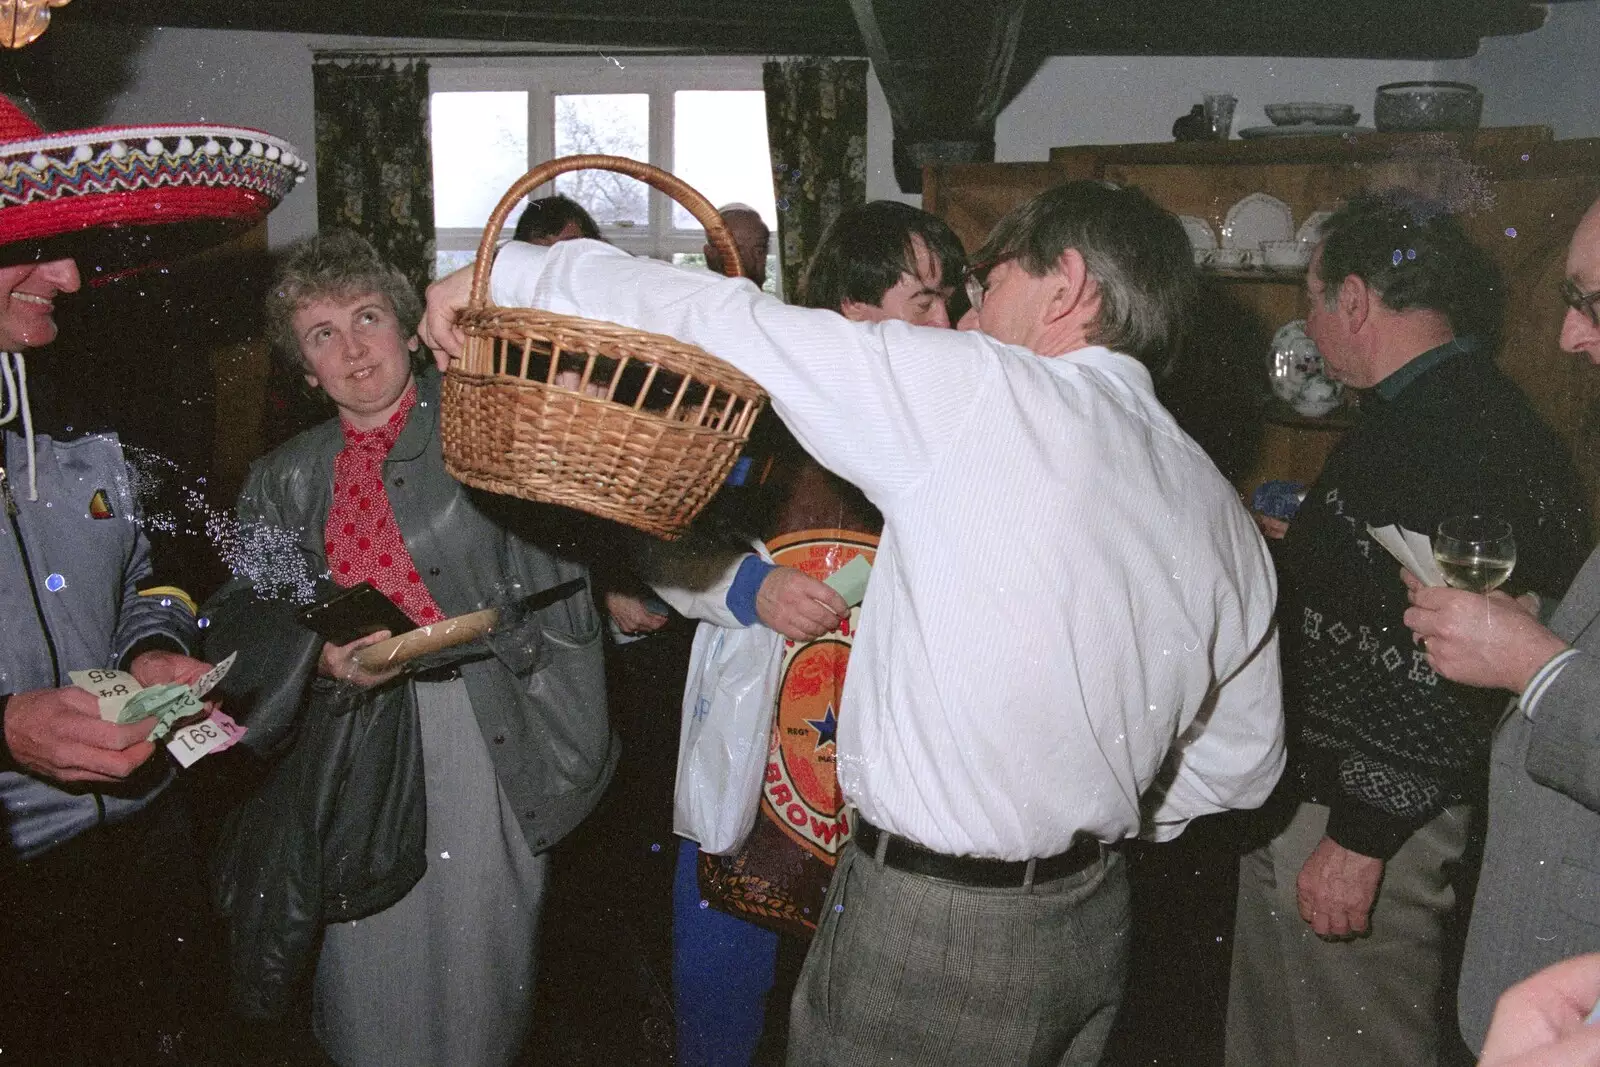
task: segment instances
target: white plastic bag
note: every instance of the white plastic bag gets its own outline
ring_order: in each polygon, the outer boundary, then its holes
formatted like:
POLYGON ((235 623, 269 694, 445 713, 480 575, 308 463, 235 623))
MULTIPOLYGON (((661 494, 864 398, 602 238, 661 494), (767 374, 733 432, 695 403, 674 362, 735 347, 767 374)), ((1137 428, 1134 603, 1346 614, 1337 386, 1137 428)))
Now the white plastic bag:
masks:
POLYGON ((701 622, 694 638, 685 693, 675 789, 673 832, 698 843, 706 853, 727 854, 736 850, 751 830, 758 812, 783 655, 783 636, 759 624, 735 630, 701 622))

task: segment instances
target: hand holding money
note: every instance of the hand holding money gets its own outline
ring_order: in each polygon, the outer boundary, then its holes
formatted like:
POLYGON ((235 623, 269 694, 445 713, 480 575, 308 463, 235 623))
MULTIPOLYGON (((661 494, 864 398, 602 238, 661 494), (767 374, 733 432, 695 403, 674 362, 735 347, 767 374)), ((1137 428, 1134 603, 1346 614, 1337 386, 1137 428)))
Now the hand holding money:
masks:
POLYGON ((125 779, 149 759, 156 749, 147 739, 148 724, 117 724, 101 719, 97 697, 75 686, 13 693, 5 705, 3 725, 5 740, 16 763, 29 773, 60 782, 113 782, 125 779))
POLYGON ((119 725, 136 725, 148 729, 147 740, 152 743, 174 736, 167 747, 185 768, 204 755, 229 747, 246 732, 211 703, 202 703, 202 698, 226 676, 236 657, 236 653, 213 666, 177 653, 151 651, 138 656, 132 666, 144 679, 155 683, 147 687, 137 674, 105 668, 69 672, 74 685, 94 698, 100 719, 119 725))

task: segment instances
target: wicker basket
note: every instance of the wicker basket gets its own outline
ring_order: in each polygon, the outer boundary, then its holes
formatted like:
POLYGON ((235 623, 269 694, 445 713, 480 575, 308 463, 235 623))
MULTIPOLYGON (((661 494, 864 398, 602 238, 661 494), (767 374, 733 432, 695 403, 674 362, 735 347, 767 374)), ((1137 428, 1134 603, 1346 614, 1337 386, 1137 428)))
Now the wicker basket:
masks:
POLYGON ((601 154, 563 157, 536 167, 511 187, 489 218, 475 261, 470 300, 456 321, 467 337, 463 355, 445 374, 442 395, 442 444, 447 469, 455 478, 473 487, 582 510, 670 539, 679 535, 726 479, 766 399, 754 381, 700 349, 667 337, 613 324, 535 310, 496 307, 488 302, 489 279, 498 237, 510 210, 529 192, 562 173, 582 169, 606 169, 632 176, 672 196, 698 219, 733 274, 738 274, 738 254, 718 213, 706 199, 672 175, 636 161, 601 154))

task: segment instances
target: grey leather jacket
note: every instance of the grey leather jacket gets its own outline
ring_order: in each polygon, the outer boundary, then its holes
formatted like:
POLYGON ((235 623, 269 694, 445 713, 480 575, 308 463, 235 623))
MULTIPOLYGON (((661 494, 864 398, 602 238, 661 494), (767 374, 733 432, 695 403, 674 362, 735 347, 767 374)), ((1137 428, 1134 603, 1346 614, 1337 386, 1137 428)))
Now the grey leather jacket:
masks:
MULTIPOLYGON (((297 623, 298 606, 279 583, 327 591, 324 527, 331 500, 334 460, 344 443, 336 418, 298 436, 253 466, 240 500, 242 571, 207 603, 207 654, 218 659, 237 649, 240 659, 222 687, 225 703, 250 729, 240 745, 267 757, 265 778, 227 821, 212 865, 217 902, 228 919, 230 950, 229 1007, 246 1018, 277 1019, 288 1009, 297 983, 310 966, 322 925, 371 915, 401 898, 424 872, 425 804, 421 747, 413 685, 403 681, 361 692, 343 691, 314 676, 321 639, 297 623)), ((459 668, 498 776, 534 852, 552 847, 595 806, 615 767, 619 749, 606 714, 599 618, 586 590, 534 613, 518 629, 462 653, 440 654, 459 668)), ((520 502, 471 493, 445 473, 438 434, 438 376, 432 372, 418 377, 418 403, 384 465, 383 478, 401 533, 428 590, 448 617, 585 576, 584 567, 538 546, 517 532, 530 517, 520 502)))
MULTIPOLYGON (((606 712, 600 621, 590 596, 580 592, 540 611, 534 640, 514 649, 501 645, 494 656, 463 663, 460 668, 500 782, 514 806, 530 848, 537 853, 553 846, 594 808, 614 769, 619 749, 606 712)), ((418 402, 384 465, 383 478, 402 535, 426 587, 447 617, 476 610, 511 593, 531 594, 588 574, 584 566, 527 540, 532 522, 522 502, 469 491, 449 476, 444 467, 438 430, 439 375, 431 369, 417 376, 418 402)), ((324 528, 331 501, 334 460, 344 443, 338 418, 298 435, 253 466, 239 500, 238 516, 243 524, 261 523, 293 532, 314 576, 326 573, 324 528)), ((249 588, 259 596, 258 578, 238 577, 217 595, 223 598, 249 588)), ((226 653, 208 643, 208 655, 226 653)))

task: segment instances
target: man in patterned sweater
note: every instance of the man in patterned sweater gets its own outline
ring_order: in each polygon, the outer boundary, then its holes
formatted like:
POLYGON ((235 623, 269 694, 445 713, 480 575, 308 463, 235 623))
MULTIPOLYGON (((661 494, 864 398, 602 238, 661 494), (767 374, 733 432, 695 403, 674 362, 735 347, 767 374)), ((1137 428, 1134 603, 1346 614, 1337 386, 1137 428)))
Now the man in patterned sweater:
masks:
POLYGON ((1441 209, 1393 195, 1352 201, 1330 219, 1308 274, 1308 330, 1335 376, 1364 393, 1361 420, 1337 445, 1282 542, 1279 611, 1291 760, 1262 828, 1272 839, 1242 859, 1227 1033, 1227 1064, 1433 1064, 1438 1054, 1437 1012, 1444 928, 1456 900, 1449 874, 1466 847, 1470 796, 1484 769, 1497 700, 1435 676, 1401 620, 1408 601, 1398 567, 1366 530, 1391 523, 1429 535, 1451 514, 1493 514, 1511 522, 1520 550, 1515 582, 1536 588, 1564 588, 1583 560, 1584 523, 1570 460, 1479 340, 1494 333, 1496 278, 1486 258, 1441 209))

